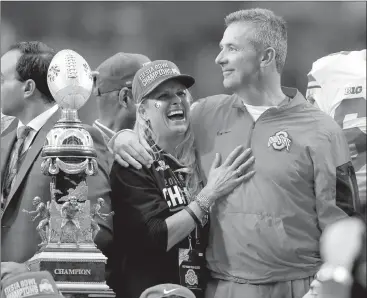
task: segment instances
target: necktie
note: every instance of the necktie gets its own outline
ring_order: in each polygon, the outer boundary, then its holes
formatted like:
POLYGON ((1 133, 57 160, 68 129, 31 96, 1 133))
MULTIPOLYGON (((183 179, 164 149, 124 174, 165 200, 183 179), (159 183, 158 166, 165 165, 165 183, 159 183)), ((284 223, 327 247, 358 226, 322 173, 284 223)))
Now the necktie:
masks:
POLYGON ((8 168, 6 173, 4 182, 3 187, 3 198, 2 207, 6 206, 5 205, 6 200, 10 192, 13 181, 17 174, 20 166, 20 159, 25 140, 32 129, 32 128, 27 126, 23 126, 18 129, 18 137, 16 142, 8 164, 8 168))

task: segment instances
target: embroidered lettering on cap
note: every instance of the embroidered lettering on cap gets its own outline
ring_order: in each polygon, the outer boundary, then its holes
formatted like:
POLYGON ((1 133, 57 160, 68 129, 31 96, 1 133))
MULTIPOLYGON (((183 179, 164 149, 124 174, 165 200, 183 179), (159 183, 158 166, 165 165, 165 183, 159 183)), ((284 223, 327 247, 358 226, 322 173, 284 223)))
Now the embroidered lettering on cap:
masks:
POLYGON ((146 70, 139 75, 139 79, 142 84, 144 87, 156 80, 158 77, 170 75, 175 74, 180 74, 179 70, 176 68, 170 68, 169 64, 166 62, 162 62, 164 63, 159 63, 146 69, 146 70))
POLYGON ((39 294, 39 292, 35 279, 25 279, 27 280, 22 280, 13 284, 12 284, 4 289, 4 292, 6 296, 6 298, 20 298, 39 294))
POLYGON ((144 87, 150 83, 156 80, 158 76, 159 77, 163 76, 172 75, 173 73, 173 72, 171 68, 163 68, 165 69, 160 69, 153 72, 143 79, 141 81, 144 87))
POLYGON ((151 73, 154 72, 154 69, 155 68, 151 67, 147 69, 139 75, 139 79, 141 80, 145 79, 143 78, 145 77, 151 73))
POLYGON ((275 135, 270 137, 268 143, 268 147, 272 146, 275 149, 280 151, 286 148, 287 151, 289 151, 292 140, 288 137, 288 133, 284 131, 280 131, 276 133, 275 134, 275 135))
POLYGON ((168 68, 169 67, 167 63, 158 63, 160 64, 156 64, 155 67, 156 70, 164 68, 168 68))
POLYGON ((20 287, 19 282, 16 282, 8 286, 4 289, 4 293, 7 295, 11 292, 16 290, 19 289, 20 289, 20 287))

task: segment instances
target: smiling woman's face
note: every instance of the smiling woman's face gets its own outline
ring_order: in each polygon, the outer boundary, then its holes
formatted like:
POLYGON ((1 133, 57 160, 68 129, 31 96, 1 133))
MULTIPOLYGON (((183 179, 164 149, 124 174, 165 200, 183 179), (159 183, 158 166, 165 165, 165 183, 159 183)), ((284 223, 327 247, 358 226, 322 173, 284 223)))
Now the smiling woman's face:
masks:
POLYGON ((152 93, 148 95, 144 103, 144 118, 150 121, 152 130, 153 130, 154 134, 160 138, 170 137, 185 134, 188 128, 190 119, 190 107, 189 103, 191 98, 190 94, 185 86, 177 80, 173 79, 165 82, 158 86, 152 93))

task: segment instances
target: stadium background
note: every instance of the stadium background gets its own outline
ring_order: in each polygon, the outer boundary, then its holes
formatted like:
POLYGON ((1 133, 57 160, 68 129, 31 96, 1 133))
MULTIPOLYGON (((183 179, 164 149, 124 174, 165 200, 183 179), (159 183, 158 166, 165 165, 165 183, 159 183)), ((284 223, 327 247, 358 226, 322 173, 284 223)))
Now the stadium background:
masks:
MULTIPOLYGON (((68 48, 77 51, 88 61, 92 69, 96 68, 103 60, 120 51, 142 53, 153 59, 166 59, 174 61, 183 73, 191 74, 197 79, 192 91, 194 99, 225 92, 222 86, 222 77, 219 67, 213 62, 219 51, 218 45, 224 29, 224 18, 228 13, 240 9, 255 7, 269 8, 286 19, 288 26, 288 56, 282 80, 283 85, 298 88, 304 95, 307 83, 307 74, 311 67, 313 61, 327 54, 343 50, 358 50, 366 48, 366 2, 207 2, 44 2, 7 2, 1 1, 1 50, 3 55, 9 45, 17 41, 28 40, 40 40, 59 50, 68 48)), ((80 115, 83 121, 90 123, 98 117, 95 100, 93 96, 82 109, 80 115)))

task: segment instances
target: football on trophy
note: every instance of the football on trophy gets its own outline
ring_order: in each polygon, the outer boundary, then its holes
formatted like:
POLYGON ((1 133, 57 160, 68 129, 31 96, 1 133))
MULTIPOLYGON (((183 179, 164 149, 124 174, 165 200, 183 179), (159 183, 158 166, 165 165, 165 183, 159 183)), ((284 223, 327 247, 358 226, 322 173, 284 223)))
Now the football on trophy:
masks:
POLYGON ((73 109, 77 110, 84 105, 91 95, 93 86, 93 79, 90 68, 86 60, 80 55, 72 50, 66 49, 58 52, 52 60, 48 69, 47 78, 48 86, 52 95, 59 106, 65 109, 73 109))

